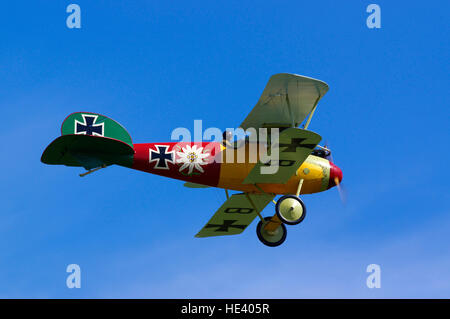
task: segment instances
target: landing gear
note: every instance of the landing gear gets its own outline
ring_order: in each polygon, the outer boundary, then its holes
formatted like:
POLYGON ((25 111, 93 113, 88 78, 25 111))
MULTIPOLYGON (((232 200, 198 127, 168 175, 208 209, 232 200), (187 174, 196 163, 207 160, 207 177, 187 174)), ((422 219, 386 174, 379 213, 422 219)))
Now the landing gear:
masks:
POLYGON ((280 220, 285 224, 291 225, 295 225, 301 223, 304 219, 306 215, 306 208, 303 202, 299 197, 292 195, 287 195, 281 197, 277 202, 275 208, 276 214, 280 220))
POLYGON ((281 245, 285 240, 287 235, 286 226, 282 223, 278 224, 278 226, 273 230, 266 230, 265 226, 269 223, 275 223, 271 221, 272 217, 269 216, 264 218, 265 222, 259 221, 256 229, 257 235, 260 241, 264 244, 271 247, 275 247, 281 245))
MULTIPOLYGON (((285 224, 294 225, 301 223, 304 219, 306 215, 306 208, 303 202, 299 197, 303 183, 303 179, 300 179, 297 189, 296 195, 286 195, 281 197, 276 203, 275 209, 276 213, 271 217, 265 217, 263 221, 262 215, 258 214, 261 220, 258 224, 256 230, 259 240, 265 245, 273 247, 281 245, 285 241, 287 233, 285 224)), ((251 203, 257 212, 258 211, 253 202, 251 203)), ((257 189, 264 193, 258 186, 257 189)))

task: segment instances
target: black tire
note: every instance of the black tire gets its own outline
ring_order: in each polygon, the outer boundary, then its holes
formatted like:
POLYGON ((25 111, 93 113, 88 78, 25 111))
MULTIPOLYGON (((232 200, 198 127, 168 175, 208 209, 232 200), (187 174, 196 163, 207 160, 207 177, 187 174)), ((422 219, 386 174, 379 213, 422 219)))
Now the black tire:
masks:
POLYGON ((306 216, 306 207, 302 200, 298 197, 293 195, 285 195, 280 198, 277 202, 275 208, 276 213, 279 219, 285 224, 292 225, 296 225, 302 222, 306 216), (280 212, 280 205, 282 201, 287 199, 291 199, 295 200, 301 205, 303 210, 302 214, 300 218, 294 221, 287 220, 280 212))
MULTIPOLYGON (((265 232, 264 228, 265 222, 263 225, 263 221, 259 221, 256 228, 256 232, 259 240, 265 245, 271 247, 275 247, 280 245, 286 240, 287 232, 286 226, 282 223, 280 225, 278 231, 280 231, 280 229, 282 233, 275 236, 273 242, 268 239, 272 236, 266 233, 265 232)), ((269 216, 264 218, 265 221, 269 221, 272 217, 269 216)))

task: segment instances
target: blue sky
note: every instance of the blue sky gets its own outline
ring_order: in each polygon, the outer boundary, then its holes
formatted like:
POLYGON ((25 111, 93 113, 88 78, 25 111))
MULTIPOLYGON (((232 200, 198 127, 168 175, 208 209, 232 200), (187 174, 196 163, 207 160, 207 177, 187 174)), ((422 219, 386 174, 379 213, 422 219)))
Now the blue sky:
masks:
MULTIPOLYGON (((300 1, 217 2, 155 1, 77 1, 81 8, 82 29, 72 30, 65 26, 67 1, 17 1, 4 6, 0 13, 0 104, 3 120, 0 131, 3 143, 0 161, 2 169, 0 227, 0 297, 5 298, 346 298, 450 298, 450 226, 448 150, 449 129, 448 97, 449 51, 448 2, 377 1, 381 8, 382 29, 366 28, 366 6, 372 2, 300 1), (184 189, 182 182, 114 166, 80 179, 81 169, 40 164, 41 151, 60 134, 60 124, 68 113, 84 110, 108 115, 126 127, 136 143, 170 141, 170 132, 177 127, 193 128, 193 120, 202 119, 204 127, 237 127, 254 106, 271 74, 282 72, 298 73, 328 82, 330 90, 322 100, 309 128, 330 142, 336 164, 343 169, 348 204, 342 205, 336 190, 304 196, 309 213, 302 225, 289 227, 286 243, 275 249, 261 245, 255 234, 256 220, 242 235, 197 240, 194 236, 226 198, 222 189, 184 189), (373 263, 381 265, 381 289, 366 288, 366 266, 373 263), (73 263, 81 266, 82 288, 66 288, 66 266, 73 263)), ((267 206, 262 215, 273 215, 273 205, 267 206)))

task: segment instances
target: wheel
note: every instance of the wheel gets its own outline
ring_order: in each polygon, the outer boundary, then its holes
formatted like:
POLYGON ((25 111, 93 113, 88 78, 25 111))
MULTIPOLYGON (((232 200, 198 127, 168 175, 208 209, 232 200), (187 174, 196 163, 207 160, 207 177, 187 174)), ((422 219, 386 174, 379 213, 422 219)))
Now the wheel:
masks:
MULTIPOLYGON (((256 229, 257 235, 260 241, 264 244, 271 247, 275 247, 280 245, 285 241, 287 234, 286 226, 285 225, 281 223, 279 227, 273 232, 269 232, 264 229, 265 224, 267 224, 260 221, 259 222, 256 229)), ((263 219, 267 222, 270 221, 272 217, 268 216, 263 219)))
POLYGON ((275 208, 276 213, 279 219, 284 223, 290 225, 294 225, 298 224, 303 221, 306 215, 306 208, 302 200, 296 196, 292 195, 287 195, 281 197, 277 202, 275 208))

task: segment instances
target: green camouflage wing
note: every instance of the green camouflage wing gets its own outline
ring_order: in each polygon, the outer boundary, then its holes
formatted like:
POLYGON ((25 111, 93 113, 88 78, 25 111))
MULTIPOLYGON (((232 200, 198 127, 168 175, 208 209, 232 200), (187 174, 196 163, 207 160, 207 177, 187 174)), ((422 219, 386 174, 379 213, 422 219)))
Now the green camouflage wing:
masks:
POLYGON ((216 212, 206 225, 198 232, 195 237, 206 237, 228 235, 233 235, 242 233, 246 228, 254 219, 275 196, 268 194, 259 194, 241 193, 232 195, 216 212), (253 207, 252 203, 247 199, 248 195, 258 210, 257 212, 253 207))
POLYGON ((295 128, 289 128, 282 131, 279 136, 279 166, 277 172, 270 174, 265 174, 260 170, 264 166, 270 166, 271 163, 262 163, 261 161, 257 163, 243 182, 243 184, 255 184, 264 183, 285 184, 296 172, 296 171, 306 159, 321 140, 321 136, 311 131, 295 128))

